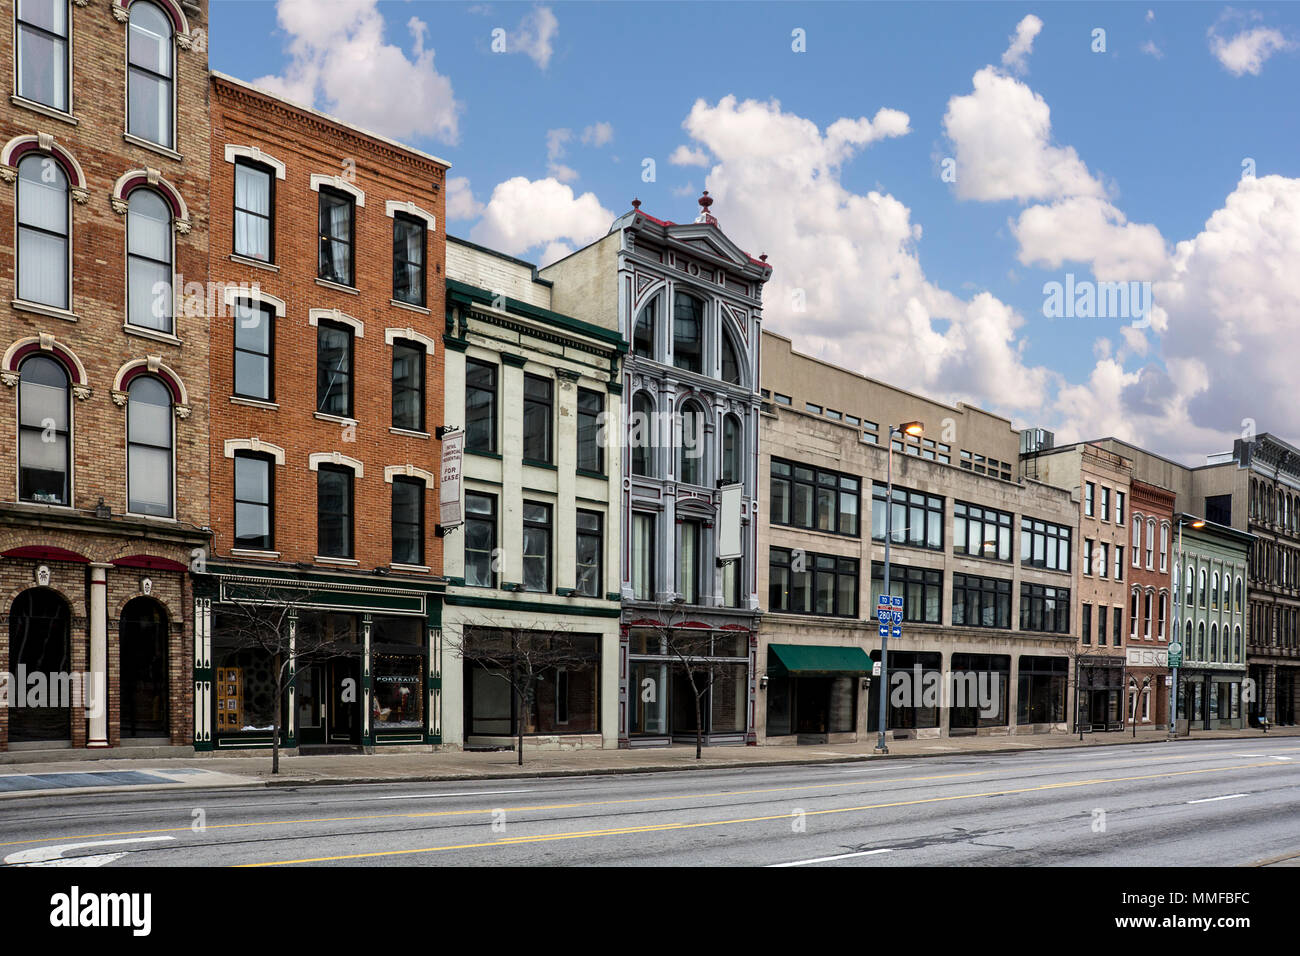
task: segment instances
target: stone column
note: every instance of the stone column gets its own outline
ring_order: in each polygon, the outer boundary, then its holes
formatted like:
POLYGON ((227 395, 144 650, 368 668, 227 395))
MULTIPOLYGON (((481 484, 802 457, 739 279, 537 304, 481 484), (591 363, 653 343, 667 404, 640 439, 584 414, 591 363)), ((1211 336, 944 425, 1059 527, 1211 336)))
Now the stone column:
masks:
POLYGON ((90 567, 91 580, 89 616, 89 672, 90 684, 88 690, 92 693, 100 693, 103 699, 95 701, 95 708, 87 710, 89 728, 87 748, 107 748, 109 744, 107 732, 108 728, 107 633, 107 585, 106 572, 112 565, 94 562, 90 567))

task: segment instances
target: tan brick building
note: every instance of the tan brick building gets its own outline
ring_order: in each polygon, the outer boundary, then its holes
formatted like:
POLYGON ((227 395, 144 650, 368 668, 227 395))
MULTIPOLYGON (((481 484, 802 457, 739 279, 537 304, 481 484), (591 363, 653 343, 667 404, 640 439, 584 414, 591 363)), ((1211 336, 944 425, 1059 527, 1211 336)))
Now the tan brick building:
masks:
POLYGON ((439 741, 439 624, 442 560, 437 487, 443 417, 444 239, 444 161, 213 73, 211 270, 220 306, 212 323, 211 387, 215 421, 210 443, 213 550, 201 585, 195 740, 199 749, 268 746, 275 714, 273 669, 287 661, 293 679, 280 706, 284 744, 308 746, 428 745, 439 741), (283 647, 250 647, 240 634, 240 607, 272 592, 290 606, 282 627, 283 647), (325 635, 341 647, 329 656, 305 654, 325 635))
POLYGON ((13 674, 9 708, 0 709, 0 750, 186 743, 190 740, 192 598, 187 570, 208 540, 208 323, 200 305, 207 278, 208 161, 206 2, 167 0, 30 0, 2 0, 0 14, 14 41, 0 48, 0 68, 12 87, 0 106, 0 412, 13 438, 0 456, 0 667, 13 674), (61 683, 86 673, 92 694, 40 696, 35 679, 61 683))

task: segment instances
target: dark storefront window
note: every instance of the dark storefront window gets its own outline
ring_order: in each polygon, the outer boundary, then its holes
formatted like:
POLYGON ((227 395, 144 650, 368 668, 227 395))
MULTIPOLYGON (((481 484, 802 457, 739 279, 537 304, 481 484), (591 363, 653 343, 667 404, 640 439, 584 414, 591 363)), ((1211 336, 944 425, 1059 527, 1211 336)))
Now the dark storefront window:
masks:
MULTIPOLYGON (((566 648, 565 656, 574 658, 561 666, 551 666, 537 675, 531 696, 524 709, 523 734, 599 733, 599 638, 594 635, 565 635, 564 639, 571 649, 566 648)), ((466 730, 470 736, 510 736, 516 733, 520 709, 515 688, 511 682, 508 668, 512 657, 512 635, 506 631, 478 628, 466 628, 465 639, 469 658, 465 663, 466 730), (475 660, 475 654, 487 655, 492 660, 475 660)), ((517 638, 521 642, 545 642, 553 639, 544 632, 520 631, 517 638)))
POLYGON ((1009 655, 992 655, 953 653, 950 664, 951 704, 950 726, 955 729, 967 729, 996 726, 1007 726, 1009 719, 1008 709, 1011 661, 1009 655))
POLYGON ((424 675, 426 668, 424 626, 420 618, 376 617, 372 620, 371 639, 372 706, 371 715, 372 730, 377 734, 387 731, 422 731, 425 725, 424 693, 424 675))
POLYGON ((1058 723, 1065 721, 1065 713, 1069 662, 1066 658, 1021 656, 1019 663, 1017 724, 1058 723))
MULTIPOLYGON (((888 669, 891 676, 888 715, 888 729, 900 730, 934 728, 939 726, 939 697, 924 695, 924 688, 931 685, 941 689, 941 654, 929 652, 891 651, 888 655, 888 669), (914 695, 909 690, 920 688, 914 695), (909 691, 903 694, 899 687, 909 691), (907 674, 906 678, 900 677, 903 672, 907 674)), ((880 678, 874 678, 871 683, 868 705, 869 732, 878 732, 880 678)), ((880 657, 879 650, 871 651, 871 658, 877 662, 880 657)))
MULTIPOLYGON (((20 673, 46 675, 47 688, 71 675, 70 608, 54 591, 44 588, 32 588, 21 592, 10 607, 8 644, 9 650, 8 670, 11 690, 20 673)), ((71 706, 19 706, 15 695, 11 693, 8 703, 8 739, 13 742, 68 740, 71 736, 71 706)), ((69 695, 57 703, 71 704, 71 687, 67 684, 69 695)), ((63 694, 51 693, 47 703, 52 703, 63 694)))

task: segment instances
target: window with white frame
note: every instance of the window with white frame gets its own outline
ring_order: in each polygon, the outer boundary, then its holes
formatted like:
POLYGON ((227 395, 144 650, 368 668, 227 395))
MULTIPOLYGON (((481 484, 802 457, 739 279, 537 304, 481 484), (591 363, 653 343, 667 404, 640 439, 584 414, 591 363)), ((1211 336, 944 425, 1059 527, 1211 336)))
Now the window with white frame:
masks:
POLYGON ((1145 546, 1146 550, 1145 565, 1149 571, 1154 568, 1155 522, 1154 518, 1148 518, 1146 525, 1146 539, 1145 546))
POLYGON ((1160 572, 1165 573, 1168 568, 1169 524, 1163 521, 1160 526, 1160 572))
POLYGON ((173 331, 172 262, 172 219, 170 207, 159 194, 149 189, 137 189, 129 196, 127 218, 128 324, 169 334, 173 331))
POLYGON ((70 233, 69 184, 66 174, 54 158, 46 154, 34 154, 23 158, 18 165, 17 214, 17 299, 67 310, 70 306, 70 233))
POLYGON ((162 381, 152 376, 138 376, 128 386, 127 419, 128 457, 127 462, 128 512, 163 517, 173 516, 173 420, 171 392, 162 381))
POLYGON ((1132 560, 1133 567, 1140 567, 1142 535, 1142 516, 1135 512, 1133 517, 1132 536, 1131 540, 1132 560))
POLYGON ((62 364, 44 355, 34 355, 24 360, 19 368, 19 429, 18 440, 19 500, 44 504, 70 505, 71 456, 70 387, 67 371, 62 364))
POLYGON ((130 6, 128 38, 128 68, 127 93, 128 133, 169 149, 175 147, 173 98, 174 57, 173 27, 169 17, 155 4, 138 0, 130 6))
POLYGON ((69 95, 70 79, 68 0, 18 0, 16 15, 16 91, 18 96, 65 113, 70 111, 69 95))

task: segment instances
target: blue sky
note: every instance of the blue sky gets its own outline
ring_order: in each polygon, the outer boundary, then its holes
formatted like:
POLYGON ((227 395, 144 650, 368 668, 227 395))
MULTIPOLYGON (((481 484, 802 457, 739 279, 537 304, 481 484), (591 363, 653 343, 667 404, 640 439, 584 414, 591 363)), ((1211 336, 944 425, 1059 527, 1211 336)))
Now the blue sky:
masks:
POLYGON ((776 271, 765 300, 765 322, 804 349, 907 387, 1000 410, 1019 424, 1045 424, 1068 440, 1115 433, 1191 463, 1226 446, 1247 424, 1300 438, 1300 414, 1288 390, 1297 358, 1286 329, 1300 314, 1300 203, 1300 6, 1118 3, 622 3, 474 4, 348 0, 211 0, 211 66, 435 153, 453 163, 453 232, 543 263, 595 238, 638 196, 648 212, 678 221, 694 217, 699 190, 710 188, 722 228, 753 253, 768 252, 776 271), (1079 280, 1152 281, 1157 306, 1146 329, 1125 318, 1052 319, 1043 316, 1044 286, 1070 272, 1079 280), (955 159, 956 183, 940 178, 943 160, 955 159), (792 50, 794 30, 804 30, 804 52, 792 50), (1245 159, 1254 159, 1255 180, 1242 180, 1245 159), (655 162, 655 181, 643 181, 644 160, 655 162), (493 51, 497 29, 504 31, 505 53, 493 51), (831 126, 862 120, 837 138, 831 126))

